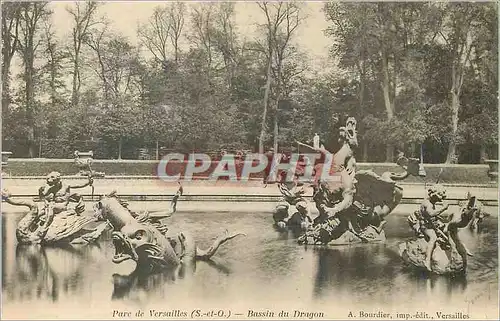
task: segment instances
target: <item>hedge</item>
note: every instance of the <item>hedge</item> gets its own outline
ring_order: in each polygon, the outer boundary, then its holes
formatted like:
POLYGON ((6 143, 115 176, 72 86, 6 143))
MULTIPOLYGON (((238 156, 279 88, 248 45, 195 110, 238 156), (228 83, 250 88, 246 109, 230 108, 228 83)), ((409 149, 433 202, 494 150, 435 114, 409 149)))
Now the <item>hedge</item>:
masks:
MULTIPOLYGON (((489 168, 488 165, 472 165, 452 164, 448 165, 440 164, 423 164, 428 177, 424 178, 410 176, 404 181, 417 183, 429 182, 434 183, 442 167, 444 171, 439 178, 441 183, 488 184, 490 180, 487 174, 489 168)), ((9 159, 7 167, 3 167, 3 171, 10 176, 44 176, 53 171, 57 171, 64 175, 73 175, 77 173, 77 169, 71 159, 9 159)), ((156 176, 158 161, 126 160, 94 160, 92 167, 93 170, 103 172, 108 176, 156 176)), ((386 171, 400 172, 401 168, 395 164, 385 163, 358 163, 358 169, 371 169, 376 173, 381 174, 386 171)), ((175 174, 181 172, 185 169, 187 162, 176 162, 170 161, 167 172, 170 174, 175 174)), ((214 170, 218 163, 214 160, 208 170, 195 176, 202 177, 206 177, 208 173, 214 170)), ((251 174, 252 178, 262 178, 264 173, 251 174)), ((238 173, 241 173, 242 163, 237 168, 238 173)))

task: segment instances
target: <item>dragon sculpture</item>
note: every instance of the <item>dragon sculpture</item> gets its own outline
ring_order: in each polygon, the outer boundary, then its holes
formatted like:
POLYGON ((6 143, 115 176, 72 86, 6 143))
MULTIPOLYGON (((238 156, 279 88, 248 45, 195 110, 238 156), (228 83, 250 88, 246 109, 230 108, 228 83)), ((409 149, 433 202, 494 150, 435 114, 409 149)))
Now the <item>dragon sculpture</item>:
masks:
MULTIPOLYGON (((396 182, 406 178, 410 175, 425 176, 425 172, 418 158, 406 158, 401 152, 398 157, 397 164, 404 170, 400 173, 388 172, 379 175, 370 170, 361 170, 357 171, 357 167, 353 149, 358 146, 356 127, 356 120, 352 117, 348 117, 345 128, 341 126, 339 140, 343 144, 338 152, 332 155, 333 162, 330 168, 330 173, 334 173, 333 179, 322 179, 321 175, 325 164, 317 164, 315 168, 316 174, 313 199, 320 214, 315 220, 314 226, 303 234, 298 240, 300 244, 329 244, 333 245, 348 244, 363 242, 377 242, 386 240, 383 228, 386 222, 384 218, 401 202, 403 189, 396 182)), ((330 154, 325 148, 315 149, 324 154, 330 154)))
MULTIPOLYGON (((461 208, 459 212, 444 213, 438 216, 438 223, 435 227, 437 237, 437 245, 432 253, 431 262, 431 272, 437 274, 454 274, 467 272, 467 258, 472 255, 460 238, 458 231, 466 228, 472 224, 476 224, 488 215, 483 209, 483 204, 468 192, 467 201, 458 203, 461 208)), ((418 211, 408 217, 408 222, 410 226, 415 233, 415 237, 400 244, 399 247, 399 254, 405 263, 411 266, 426 270, 425 259, 428 241, 421 228, 423 223, 418 217, 418 211)))
POLYGON ((136 261, 135 273, 146 274, 153 274, 187 265, 197 260, 209 260, 222 244, 242 234, 238 233, 231 234, 227 231, 216 239, 210 248, 204 250, 197 247, 193 238, 185 232, 169 235, 167 226, 158 221, 170 216, 171 214, 153 217, 147 212, 139 214, 130 211, 124 203, 113 193, 102 196, 94 206, 95 216, 100 220, 106 220, 113 228, 112 236, 115 252, 112 261, 116 264, 129 260, 136 261))

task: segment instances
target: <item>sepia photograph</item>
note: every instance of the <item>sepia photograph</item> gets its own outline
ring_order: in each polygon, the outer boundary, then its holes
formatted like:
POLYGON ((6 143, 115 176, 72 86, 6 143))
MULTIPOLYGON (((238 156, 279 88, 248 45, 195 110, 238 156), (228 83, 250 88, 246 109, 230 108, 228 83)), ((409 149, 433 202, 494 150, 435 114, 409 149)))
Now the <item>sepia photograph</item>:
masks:
POLYGON ((2 1, 1 138, 1 319, 6 320, 400 320, 499 320, 498 134, 499 130, 498 1, 372 1, 2 1))

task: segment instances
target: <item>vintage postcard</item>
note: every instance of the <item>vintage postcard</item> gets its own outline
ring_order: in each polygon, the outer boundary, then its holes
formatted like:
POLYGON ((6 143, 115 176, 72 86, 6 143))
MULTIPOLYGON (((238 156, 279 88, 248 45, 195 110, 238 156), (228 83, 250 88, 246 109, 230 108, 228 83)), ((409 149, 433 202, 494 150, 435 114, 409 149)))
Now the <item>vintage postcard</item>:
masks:
POLYGON ((185 1, 1 1, 2 42, 1 311, 1 319, 212 320, 499 320, 498 256, 498 3, 486 2, 185 1))

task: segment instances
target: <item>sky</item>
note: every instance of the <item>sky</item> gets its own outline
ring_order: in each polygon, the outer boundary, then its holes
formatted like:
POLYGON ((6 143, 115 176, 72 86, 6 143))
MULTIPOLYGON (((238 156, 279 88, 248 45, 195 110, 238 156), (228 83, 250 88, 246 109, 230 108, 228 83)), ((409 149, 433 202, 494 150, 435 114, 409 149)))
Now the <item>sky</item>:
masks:
MULTIPOLYGON (((304 19, 296 32, 294 41, 298 48, 306 52, 309 66, 308 73, 319 75, 330 72, 335 67, 328 53, 332 41, 324 35, 324 30, 329 26, 322 11, 324 2, 316 1, 306 1, 303 8, 304 19)), ((137 29, 140 23, 146 23, 153 13, 154 8, 171 1, 107 1, 102 3, 98 10, 98 16, 104 16, 110 23, 110 31, 127 37, 132 44, 138 45, 137 29)), ((256 35, 255 29, 257 23, 263 23, 265 17, 254 1, 235 1, 235 21, 239 35, 249 40, 255 39, 256 35)), ((71 46, 71 32, 73 25, 72 17, 67 11, 68 7, 74 6, 75 1, 53 1, 49 3, 52 13, 52 24, 57 37, 62 40, 64 45, 71 46)), ((11 86, 14 88, 21 85, 21 79, 16 77, 22 70, 20 56, 15 56, 12 62, 11 69, 12 81, 11 86)), ((202 1, 184 1, 190 5, 204 4, 202 1)), ((186 17, 184 32, 188 31, 190 20, 186 17)), ((151 56, 146 49, 142 49, 145 56, 151 56)), ((68 76, 67 82, 71 81, 68 76)), ((40 61, 35 64, 44 63, 40 61)))
MULTIPOLYGON (((147 22, 153 11, 156 6, 164 4, 169 1, 107 1, 99 9, 99 14, 104 15, 111 21, 111 27, 114 31, 122 34, 128 37, 132 43, 137 43, 137 28, 139 23, 147 22)), ((327 58, 330 41, 324 34, 324 30, 328 25, 322 12, 323 2, 316 2, 310 1, 305 4, 305 10, 306 18, 297 31, 296 40, 300 47, 307 51, 311 59, 323 60, 327 58)), ((241 2, 236 2, 236 14, 235 19, 239 32, 250 38, 254 37, 253 33, 256 22, 263 22, 264 16, 256 4, 252 1, 241 2)), ((70 1, 57 1, 50 4, 53 11, 53 23, 59 37, 63 39, 68 37, 70 34, 72 23, 70 15, 67 13, 66 8, 74 3, 70 1)), ((188 3, 201 3, 196 1, 185 1, 188 3)), ((188 27, 188 21, 186 21, 186 30, 188 27)))

